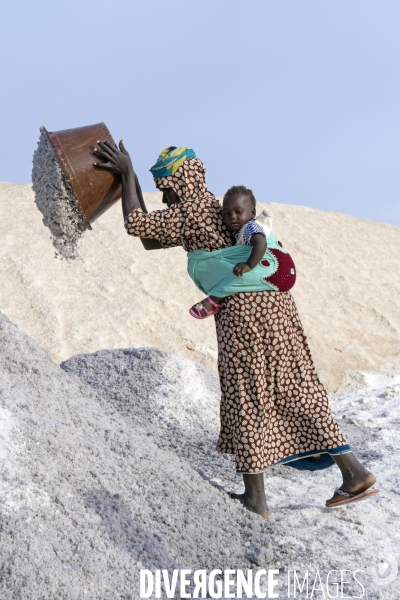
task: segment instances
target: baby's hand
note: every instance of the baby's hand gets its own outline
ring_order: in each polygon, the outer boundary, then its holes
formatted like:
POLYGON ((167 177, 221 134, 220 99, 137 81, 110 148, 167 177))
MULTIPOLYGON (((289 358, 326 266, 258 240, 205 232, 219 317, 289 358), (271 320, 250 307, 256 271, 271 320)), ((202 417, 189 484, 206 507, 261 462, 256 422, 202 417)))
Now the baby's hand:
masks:
POLYGON ((237 263, 234 268, 233 271, 234 274, 239 277, 243 275, 245 273, 251 271, 251 269, 247 263, 242 263, 237 263))

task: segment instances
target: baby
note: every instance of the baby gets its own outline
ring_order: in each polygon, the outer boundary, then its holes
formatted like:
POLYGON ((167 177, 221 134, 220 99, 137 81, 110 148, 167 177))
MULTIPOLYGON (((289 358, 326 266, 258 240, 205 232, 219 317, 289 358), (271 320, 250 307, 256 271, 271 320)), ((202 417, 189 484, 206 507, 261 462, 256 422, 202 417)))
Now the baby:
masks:
MULTIPOLYGON (((189 311, 192 316, 198 319, 203 319, 216 314, 221 310, 222 306, 221 302, 226 296, 243 291, 288 291, 295 283, 295 271, 294 264, 290 256, 275 238, 271 235, 272 248, 267 251, 267 238, 271 232, 270 218, 265 219, 267 224, 263 227, 260 221, 256 219, 256 202, 253 192, 244 186, 233 186, 226 193, 223 200, 223 220, 235 239, 235 247, 240 245, 251 246, 252 250, 246 261, 236 263, 233 269, 233 274, 238 278, 251 271, 256 267, 260 265, 265 268, 271 267, 271 263, 274 263, 270 276, 257 278, 256 290, 253 283, 250 288, 245 277, 239 286, 237 278, 232 291, 232 284, 224 277, 225 286, 217 286, 223 295, 210 295, 202 301, 191 307, 189 311)), ((219 257, 218 268, 223 262, 223 257, 228 253, 232 254, 232 247, 206 254, 207 258, 218 253, 219 257)), ((201 289, 205 286, 195 281, 201 289)), ((194 278, 189 268, 189 274, 194 278)), ((210 262, 209 269, 213 268, 210 262)), ((261 214, 269 217, 266 213, 261 214)), ((212 287, 216 287, 214 282, 212 287)))

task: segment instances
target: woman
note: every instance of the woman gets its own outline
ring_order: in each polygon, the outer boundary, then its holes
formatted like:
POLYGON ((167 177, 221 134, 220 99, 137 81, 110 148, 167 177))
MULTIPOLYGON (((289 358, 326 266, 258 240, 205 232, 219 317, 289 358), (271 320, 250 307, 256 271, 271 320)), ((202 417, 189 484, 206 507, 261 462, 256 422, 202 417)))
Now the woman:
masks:
MULTIPOLYGON (((377 480, 354 457, 330 411, 327 395, 316 373, 295 304, 290 292, 267 292, 239 293, 224 299, 222 311, 215 317, 218 343, 218 365, 221 388, 221 426, 217 449, 221 452, 235 455, 237 472, 243 475, 245 494, 231 494, 232 498, 240 500, 246 508, 264 517, 269 515, 265 497, 263 472, 273 464, 282 463, 296 468, 314 470, 337 464, 343 476, 343 484, 326 503, 327 508, 367 498, 378 491, 370 489, 377 480)), ((188 252, 199 249, 213 251, 232 245, 231 235, 223 222, 221 207, 205 183, 205 168, 191 149, 171 147, 165 150, 152 169, 157 188, 163 191, 163 200, 168 209, 147 213, 139 185, 128 154, 121 141, 118 148, 105 141, 96 152, 104 162, 94 165, 121 175, 123 188, 122 201, 125 225, 129 234, 139 237, 147 250, 182 246, 188 252)))

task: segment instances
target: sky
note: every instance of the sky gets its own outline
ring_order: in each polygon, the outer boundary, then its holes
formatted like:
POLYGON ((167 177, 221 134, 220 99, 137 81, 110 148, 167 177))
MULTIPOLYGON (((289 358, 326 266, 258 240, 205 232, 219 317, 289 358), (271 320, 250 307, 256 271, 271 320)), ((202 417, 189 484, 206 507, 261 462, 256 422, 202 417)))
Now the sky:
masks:
POLYGON ((1 119, 0 181, 30 182, 32 159, 42 124, 52 132, 104 121, 117 141, 123 138, 144 191, 155 190, 149 170, 162 149, 171 145, 191 147, 206 165, 208 187, 219 196, 231 186, 243 184, 252 189, 259 201, 302 205, 400 225, 400 2, 396 0, 335 0, 199 0, 193 3, 186 0, 112 0, 57 0, 16 1, 2 4, 0 21, 1 119))

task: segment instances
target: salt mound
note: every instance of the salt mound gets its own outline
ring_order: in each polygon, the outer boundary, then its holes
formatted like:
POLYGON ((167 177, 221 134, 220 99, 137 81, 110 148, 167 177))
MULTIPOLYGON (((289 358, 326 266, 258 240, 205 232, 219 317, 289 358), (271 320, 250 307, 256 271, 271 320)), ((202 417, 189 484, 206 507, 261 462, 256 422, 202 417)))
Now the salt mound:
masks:
MULTIPOLYGON (((346 432, 350 434, 368 468, 378 473, 382 493, 368 502, 329 512, 322 505, 339 481, 339 471, 332 469, 318 473, 300 473, 286 467, 274 467, 266 474, 266 488, 272 515, 266 522, 230 500, 221 490, 231 486, 233 464, 222 457, 214 465, 212 455, 218 424, 216 419, 217 393, 215 377, 198 365, 155 349, 131 349, 101 352, 72 358, 59 368, 43 350, 0 313, 0 509, 2 514, 0 558, 4 575, 0 579, 0 598, 38 599, 137 600, 139 568, 157 569, 280 568, 279 591, 285 595, 288 568, 314 576, 318 569, 322 578, 332 569, 364 570, 359 576, 370 598, 398 599, 396 582, 385 582, 381 567, 387 561, 398 560, 398 476, 392 457, 398 445, 396 425, 400 395, 400 377, 393 375, 368 380, 371 387, 335 397, 333 403, 346 432), (205 473, 201 474, 199 464, 203 452, 205 473), (349 422, 356 411, 358 424, 349 422)), ((360 596, 361 589, 354 583, 345 588, 348 596, 360 596)))
MULTIPOLYGON (((331 511, 324 509, 323 504, 340 481, 339 471, 335 467, 318 473, 300 472, 281 466, 272 467, 266 474, 266 493, 272 514, 269 520, 252 523, 253 529, 245 544, 246 556, 253 568, 280 568, 280 591, 285 594, 288 568, 304 574, 308 568, 312 582, 318 570, 322 579, 331 570, 363 570, 358 575, 364 586, 368 598, 396 599, 398 594, 393 570, 399 559, 399 536, 393 528, 399 507, 396 483, 398 476, 396 465, 391 456, 398 451, 397 423, 400 394, 400 368, 393 367, 377 373, 360 373, 357 381, 363 380, 366 385, 350 393, 341 392, 332 398, 333 410, 355 453, 366 467, 378 475, 379 496, 371 501, 331 511), (385 570, 386 563, 393 568, 385 570)), ((69 372, 75 373, 106 399, 130 422, 141 426, 160 449, 168 449, 187 463, 207 481, 223 490, 241 490, 241 479, 234 475, 232 458, 214 451, 218 428, 217 410, 218 394, 218 379, 195 363, 152 348, 105 350, 87 355, 78 355, 63 363, 62 367, 69 372)), ((356 597, 363 591, 354 585, 347 588, 345 595, 356 597)), ((243 534, 240 524, 230 512, 226 517, 243 534)), ((227 563, 226 555, 220 557, 220 564, 227 563)), ((245 568, 243 562, 231 568, 245 568)), ((297 592, 297 598, 311 597, 297 592)))
POLYGON ((221 563, 221 550, 229 547, 229 556, 223 564, 249 564, 241 537, 250 535, 257 517, 247 514, 167 449, 160 450, 146 432, 123 418, 112 404, 106 402, 84 383, 60 369, 34 341, 21 332, 0 313, 0 415, 0 455, 2 459, 0 490, 2 521, 2 537, 0 560, 8 575, 0 578, 0 598, 41 598, 92 599, 138 598, 138 569, 143 568, 183 568, 188 566, 210 568, 221 563), (244 525, 232 527, 232 519, 244 525))
POLYGON ((240 481, 236 475, 233 457, 215 451, 219 429, 220 390, 218 377, 200 365, 189 360, 180 358, 154 348, 137 348, 135 349, 103 350, 92 354, 78 355, 62 363, 61 367, 68 372, 74 373, 103 397, 108 398, 123 416, 144 429, 158 447, 168 449, 190 464, 193 469, 213 484, 226 490, 236 488, 240 481))
POLYGON ((77 199, 68 180, 62 171, 57 160, 54 149, 44 128, 41 128, 41 134, 33 158, 32 181, 35 194, 35 201, 38 208, 43 215, 43 222, 50 230, 53 236, 53 244, 57 250, 64 258, 71 259, 78 257, 77 244, 81 236, 90 226, 81 209, 77 199))
MULTIPOLYGON (((0 183, 0 280, 0 310, 41 345, 57 363, 77 354, 94 352, 101 349, 152 346, 198 362, 216 372, 217 343, 213 319, 197 320, 189 315, 188 308, 202 297, 187 275, 186 255, 182 248, 145 252, 139 240, 127 235, 123 226, 121 206, 117 203, 96 220, 92 230, 81 238, 79 260, 54 261, 54 250, 35 204, 30 186, 0 183)), ((297 270, 297 281, 292 291, 300 314, 319 375, 329 391, 337 389, 346 370, 375 370, 385 363, 400 364, 400 281, 398 263, 393 257, 400 255, 400 228, 382 223, 370 222, 344 215, 289 205, 258 205, 259 213, 265 207, 273 216, 274 230, 294 259, 297 270), (385 240, 383 246, 375 240, 385 240)), ((161 193, 145 193, 145 199, 151 211, 162 207, 161 193)))

